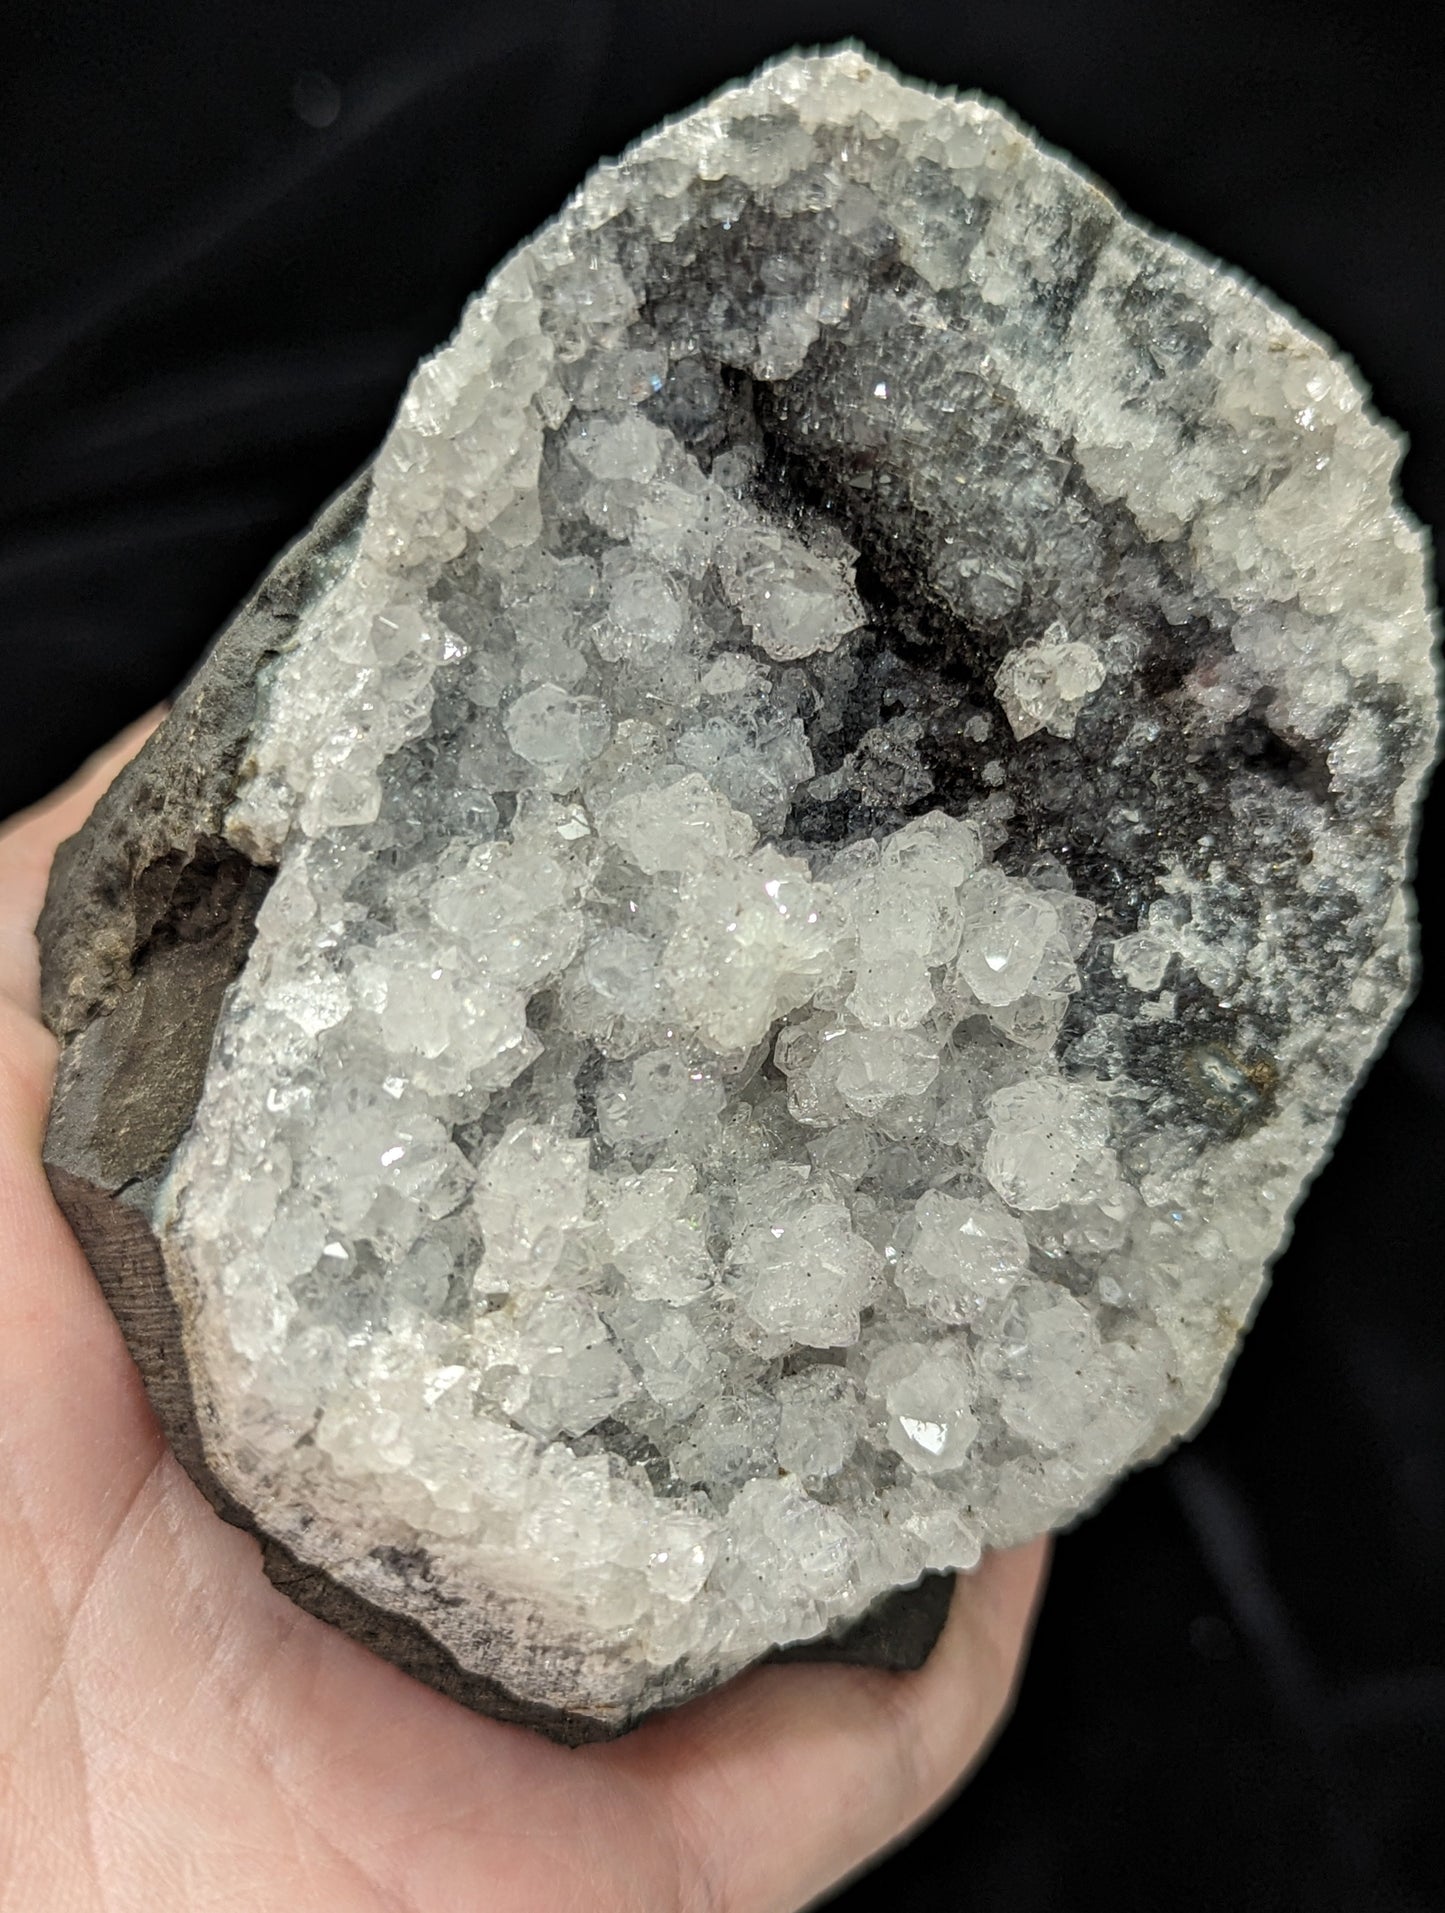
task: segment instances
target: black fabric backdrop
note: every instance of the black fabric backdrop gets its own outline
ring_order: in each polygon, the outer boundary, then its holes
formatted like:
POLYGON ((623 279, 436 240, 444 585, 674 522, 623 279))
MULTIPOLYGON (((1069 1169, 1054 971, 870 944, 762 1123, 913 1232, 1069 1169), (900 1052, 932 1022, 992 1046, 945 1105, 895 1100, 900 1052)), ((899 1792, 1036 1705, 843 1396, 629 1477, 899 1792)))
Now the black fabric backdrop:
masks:
MULTIPOLYGON (((1247 269, 1349 349, 1413 441, 1403 492, 1418 515, 1439 525, 1445 500, 1445 220, 1441 26, 1390 5, 1368 11, 1333 0, 1225 0, 1178 11, 1140 0, 982 0, 973 5, 545 0, 257 0, 227 8, 208 0, 6 0, 0 92, 0 815, 41 794, 107 735, 171 688, 242 590, 378 442, 412 362, 449 332, 463 298, 605 152, 788 45, 857 36, 912 74, 992 92, 1115 187, 1133 208, 1247 269)), ((1445 1773, 1445 1393, 1444 1389, 1445 1022, 1438 976, 1427 984, 1357 1101, 1338 1152, 1314 1188, 1223 1405, 1199 1441, 1124 1487, 1101 1514, 1062 1543, 1018 1713, 984 1772, 932 1826, 839 1901, 846 1908, 1063 1910, 1438 1909, 1445 1903, 1434 1759, 1445 1773)), ((1441 949, 1440 799, 1423 835, 1420 892, 1426 958, 1441 949)))

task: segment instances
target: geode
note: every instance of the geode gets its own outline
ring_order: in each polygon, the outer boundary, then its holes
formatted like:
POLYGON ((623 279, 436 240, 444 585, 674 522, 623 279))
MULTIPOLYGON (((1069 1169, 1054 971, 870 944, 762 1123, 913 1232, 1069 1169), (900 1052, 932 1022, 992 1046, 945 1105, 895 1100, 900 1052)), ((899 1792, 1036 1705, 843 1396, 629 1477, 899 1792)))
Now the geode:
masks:
POLYGON ((257 1525, 300 1594, 468 1698, 610 1727, 705 1688, 779 1644, 828 1635, 889 1591, 1068 1521, 1204 1416, 1349 1093, 1398 1012, 1411 977, 1410 834, 1437 722, 1423 539, 1391 491, 1401 444, 1327 345, 1232 274, 1127 218, 1105 192, 983 100, 922 90, 852 52, 789 58, 634 146, 503 265, 412 382, 375 464, 261 587, 82 838, 62 855, 44 925, 47 1015, 66 1046, 48 1152, 56 1188, 93 1251, 189 1464, 226 1510, 257 1525))

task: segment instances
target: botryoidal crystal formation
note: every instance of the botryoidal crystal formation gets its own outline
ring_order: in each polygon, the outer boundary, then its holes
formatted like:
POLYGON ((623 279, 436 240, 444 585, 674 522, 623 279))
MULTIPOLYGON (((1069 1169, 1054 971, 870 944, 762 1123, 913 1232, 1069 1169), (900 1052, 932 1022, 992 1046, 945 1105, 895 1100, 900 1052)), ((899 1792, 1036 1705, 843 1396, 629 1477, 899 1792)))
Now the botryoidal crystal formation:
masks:
POLYGON ((1063 1523, 1205 1413, 1347 1094, 1397 1012, 1410 979, 1409 833, 1436 726, 1422 538, 1392 500, 1399 438, 1369 414, 1352 370, 1240 279, 1129 220, 1102 190, 988 104, 907 84, 852 52, 786 59, 599 168, 554 222, 506 261, 407 390, 348 558, 268 672, 228 840, 275 875, 156 1211, 212 1468, 273 1536, 533 1700, 620 1721, 858 1612, 882 1591, 1063 1523))

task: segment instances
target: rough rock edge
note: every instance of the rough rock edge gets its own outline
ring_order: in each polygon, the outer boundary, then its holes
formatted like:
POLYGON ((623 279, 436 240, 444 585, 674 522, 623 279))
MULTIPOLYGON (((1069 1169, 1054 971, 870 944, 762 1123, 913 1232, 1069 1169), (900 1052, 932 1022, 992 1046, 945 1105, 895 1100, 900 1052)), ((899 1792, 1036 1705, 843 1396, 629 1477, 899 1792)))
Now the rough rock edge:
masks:
MULTIPOLYGON (((307 533, 283 554, 212 644, 157 731, 100 800, 90 820, 58 851, 40 924, 43 1015, 62 1048, 44 1155, 51 1186, 116 1316, 169 1444, 218 1515, 258 1537, 267 1578, 301 1608, 342 1630, 415 1677, 479 1712, 532 1727, 568 1745, 612 1736, 645 1717, 606 1720, 523 1701, 499 1684, 465 1669, 422 1627, 366 1600, 272 1539, 221 1484, 207 1462, 184 1350, 184 1318, 151 1227, 152 1198, 197 1107, 225 990, 242 968, 271 874, 226 839, 225 826, 257 712, 257 673, 288 645, 301 614, 332 582, 350 557, 370 492, 365 471, 327 504, 307 533)), ((905 1672, 923 1666, 945 1622, 954 1576, 935 1574, 883 1597, 852 1623, 822 1638, 775 1651, 768 1660, 832 1660, 905 1672)))

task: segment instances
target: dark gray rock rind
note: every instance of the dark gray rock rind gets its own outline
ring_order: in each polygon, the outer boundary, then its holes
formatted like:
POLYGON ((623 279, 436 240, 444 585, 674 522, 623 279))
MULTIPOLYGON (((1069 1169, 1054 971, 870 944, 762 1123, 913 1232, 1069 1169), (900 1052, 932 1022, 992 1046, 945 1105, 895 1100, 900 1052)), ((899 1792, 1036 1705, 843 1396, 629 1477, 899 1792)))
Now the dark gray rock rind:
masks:
POLYGON ((901 1588, 880 1597, 861 1617, 830 1635, 777 1650, 769 1658, 770 1662, 823 1661, 910 1671, 923 1667, 946 1623, 957 1577, 951 1573, 928 1573, 914 1586, 901 1588))
MULTIPOLYGON (((52 1187, 108 1298, 171 1448, 218 1514, 261 1541, 265 1574, 296 1605, 345 1632, 420 1680, 478 1712, 528 1726, 571 1745, 610 1737, 632 1725, 539 1706, 464 1668, 423 1628, 360 1597, 270 1538, 218 1480, 208 1464, 185 1355, 183 1318, 150 1223, 154 1193, 197 1107, 224 992, 242 967, 271 872, 251 862, 224 834, 257 712, 257 673, 288 645, 298 618, 346 564, 365 510, 370 477, 364 472, 324 509, 308 533, 285 553, 213 643, 161 726, 106 793, 81 831, 59 848, 39 926, 44 1017, 62 1047, 44 1157, 52 1187)), ((835 1660, 902 1672, 922 1666, 945 1622, 953 1576, 929 1575, 918 1587, 894 1592, 827 1637, 778 1651, 770 1660, 835 1660)))
POLYGON ((371 484, 364 472, 325 508, 307 534, 285 553, 217 637, 162 724, 99 801, 84 829, 59 847, 39 925, 43 1016, 62 1046, 45 1158, 147 1213, 156 1184, 196 1108, 224 991, 241 967, 270 876, 228 841, 224 829, 256 717, 258 671, 287 645, 302 610, 332 581, 358 534, 371 484))
POLYGON ((256 714, 258 673, 267 661, 287 647, 301 613, 334 580, 359 532, 370 490, 369 470, 359 475, 324 508, 308 532, 285 552, 219 634, 178 694, 167 719, 101 798, 84 829, 58 849, 40 922, 43 1012, 47 1023, 64 1045, 133 988, 135 965, 170 911, 183 873, 200 848, 222 855, 226 822, 256 714))

